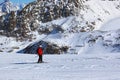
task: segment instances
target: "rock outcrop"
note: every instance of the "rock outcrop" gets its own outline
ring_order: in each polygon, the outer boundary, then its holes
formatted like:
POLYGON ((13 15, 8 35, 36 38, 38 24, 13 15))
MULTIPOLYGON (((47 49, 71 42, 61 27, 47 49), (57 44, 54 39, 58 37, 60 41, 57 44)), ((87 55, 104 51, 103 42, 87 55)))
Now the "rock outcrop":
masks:
POLYGON ((33 2, 32 2, 27 5, 21 10, 16 11, 12 11, 7 14, 3 16, 0 16, 0 31, 1 29, 0 34, 3 35, 10 36, 14 37, 19 38, 18 40, 30 39, 32 38, 32 34, 29 32, 33 31, 37 30, 37 29, 40 25, 41 22, 44 23, 57 19, 70 16, 77 15, 77 9, 80 8, 81 1, 75 0, 58 0, 60 1, 52 0, 38 0, 33 2))

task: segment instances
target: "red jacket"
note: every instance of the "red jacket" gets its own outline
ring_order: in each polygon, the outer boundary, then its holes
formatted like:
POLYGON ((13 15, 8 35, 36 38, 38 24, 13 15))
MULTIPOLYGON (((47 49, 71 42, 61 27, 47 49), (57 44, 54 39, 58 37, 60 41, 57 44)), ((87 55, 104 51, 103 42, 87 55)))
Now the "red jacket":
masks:
POLYGON ((41 55, 43 54, 43 50, 40 46, 37 50, 38 55, 42 56, 41 55))

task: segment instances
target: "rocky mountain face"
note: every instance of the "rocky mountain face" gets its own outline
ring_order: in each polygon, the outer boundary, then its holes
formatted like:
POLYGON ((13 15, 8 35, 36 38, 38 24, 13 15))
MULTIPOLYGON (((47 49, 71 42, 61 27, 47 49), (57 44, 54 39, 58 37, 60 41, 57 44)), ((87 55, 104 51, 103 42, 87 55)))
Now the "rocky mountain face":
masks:
POLYGON ((1 3, 0 4, 0 16, 7 14, 8 14, 12 11, 16 11, 21 8, 17 5, 15 5, 11 2, 9 1, 11 0, 5 0, 1 3))
MULTIPOLYGON (((14 11, 6 10, 5 8, 5 12, 7 12, 7 14, 2 16, 0 16, 0 34, 3 35, 15 37, 19 40, 27 39, 31 39, 32 37, 32 36, 31 32, 37 30, 38 30, 40 32, 41 30, 39 30, 38 29, 39 26, 40 28, 40 23, 44 23, 57 19, 66 17, 74 15, 78 14, 77 13, 76 9, 81 8, 79 4, 82 4, 77 0, 56 0, 58 1, 54 0, 39 0, 32 2, 27 5, 21 10, 14 11)), ((48 29, 44 29, 46 31, 43 31, 42 29, 42 33, 43 32, 49 32, 49 30, 48 29)))
POLYGON ((63 53, 74 53, 76 54, 86 52, 84 53, 88 53, 93 49, 97 49, 103 51, 108 49, 108 51, 119 51, 119 39, 120 41, 119 34, 119 29, 116 33, 116 31, 111 32, 109 31, 102 31, 99 29, 101 25, 111 18, 114 18, 115 16, 120 14, 119 2, 116 0, 37 0, 25 6, 22 10, 12 11, 9 13, 5 15, 0 17, 0 33, 1 35, 5 35, 9 37, 15 37, 17 41, 22 41, 20 42, 28 41, 27 46, 23 49, 17 52, 22 53, 28 53, 35 54, 36 52, 37 47, 38 47, 40 43, 46 49, 46 53, 48 54, 52 54, 54 53, 58 54, 63 53), (44 33, 44 37, 40 38, 42 37, 44 33), (38 35, 39 39, 35 37, 37 37, 38 35), (37 41, 35 42, 31 43, 33 42, 31 41, 37 41))

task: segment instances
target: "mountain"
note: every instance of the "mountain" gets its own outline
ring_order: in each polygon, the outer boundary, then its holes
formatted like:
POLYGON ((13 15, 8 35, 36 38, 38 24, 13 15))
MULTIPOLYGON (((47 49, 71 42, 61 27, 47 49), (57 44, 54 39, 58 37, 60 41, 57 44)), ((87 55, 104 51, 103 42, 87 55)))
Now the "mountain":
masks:
POLYGON ((0 23, 1 23, 0 26, 0 30, 1 30, 0 34, 3 35, 7 36, 8 37, 12 37, 16 38, 17 41, 23 41, 27 40, 32 41, 37 38, 36 37, 36 36, 42 34, 46 34, 45 35, 56 32, 56 28, 58 33, 59 29, 61 32, 62 30, 59 26, 59 25, 52 24, 48 26, 44 27, 43 28, 44 24, 45 24, 50 22, 54 20, 61 19, 65 19, 70 16, 73 16, 77 14, 77 11, 74 12, 75 9, 80 8, 80 6, 78 6, 77 0, 74 1, 68 1, 70 2, 64 1, 52 1, 51 3, 48 1, 36 1, 32 2, 25 6, 22 10, 16 11, 11 11, 10 13, 3 16, 1 16, 0 23), (35 31, 36 32, 39 33, 36 35, 35 31), (67 2, 68 3, 70 4, 68 6, 67 2), (64 4, 65 2, 66 4, 64 4))
POLYGON ((8 0, 4 0, 5 1, 0 4, 0 12, 3 13, 10 13, 12 11, 17 11, 19 9, 18 6, 14 6, 13 3, 8 0))
MULTIPOLYGON (((40 45, 38 44, 42 44, 45 49, 46 47, 46 53, 51 54, 58 53, 56 54, 67 53, 76 53, 74 54, 88 53, 91 51, 96 54, 95 50, 99 50, 100 49, 99 53, 112 52, 119 52, 120 44, 119 25, 115 24, 116 22, 114 24, 115 26, 114 31, 112 27, 106 26, 109 25, 109 21, 111 24, 111 20, 115 20, 119 18, 120 10, 119 5, 120 7, 119 1, 115 0, 114 1, 106 0, 88 0, 84 1, 80 0, 69 1, 63 0, 65 1, 59 1, 57 0, 50 2, 46 0, 42 1, 37 0, 25 6, 23 9, 16 12, 13 11, 7 15, 1 17, 1 22, 0 26, 1 31, 1 35, 5 35, 9 37, 13 37, 18 41, 11 41, 19 44, 12 45, 13 47, 8 51, 14 51, 15 46, 23 45, 24 47, 20 46, 18 51, 16 52, 23 53, 28 53, 35 54, 36 52, 36 48, 40 45), (103 29, 106 28, 108 29, 103 29)), ((119 20, 116 21, 119 22, 119 20)))
POLYGON ((47 32, 45 31, 50 32, 48 28, 45 28, 41 30, 37 28, 40 27, 40 23, 42 22, 43 23, 49 22, 53 20, 60 19, 58 18, 63 18, 77 14, 77 12, 73 11, 78 8, 79 8, 78 3, 77 5, 77 0, 75 1, 67 2, 67 3, 66 2, 67 1, 63 2, 55 1, 50 2, 48 1, 36 1, 32 2, 27 5, 21 10, 15 11, 11 11, 10 13, 3 16, 1 16, 0 23, 1 23, 0 28, 2 30, 6 31, 6 33, 0 33, 6 35, 6 36, 19 37, 17 36, 21 37, 20 36, 24 38, 30 38, 31 40, 32 36, 31 32, 33 31, 44 32, 46 33, 47 32), (69 4, 68 6, 68 3, 67 5, 68 2, 69 4))
MULTIPOLYGON (((87 24, 91 24, 91 21, 93 24, 93 21, 95 25, 94 26, 95 30, 103 30, 105 31, 104 28, 102 29, 101 26, 102 28, 105 23, 106 25, 108 21, 109 22, 111 20, 118 18, 120 13, 120 6, 119 8, 120 5, 118 0, 89 0, 88 2, 87 0, 84 4, 84 9, 86 9, 79 14, 84 15, 82 16, 85 22, 86 20, 87 22, 87 24)), ((108 30, 112 30, 112 29, 108 27, 108 30)), ((79 26, 83 26, 84 25, 85 27, 85 24, 83 24, 79 26)))
POLYGON ((24 4, 14 4, 9 0, 4 0, 4 1, 0 3, 0 16, 10 13, 12 11, 16 11, 21 9, 26 5, 24 4))

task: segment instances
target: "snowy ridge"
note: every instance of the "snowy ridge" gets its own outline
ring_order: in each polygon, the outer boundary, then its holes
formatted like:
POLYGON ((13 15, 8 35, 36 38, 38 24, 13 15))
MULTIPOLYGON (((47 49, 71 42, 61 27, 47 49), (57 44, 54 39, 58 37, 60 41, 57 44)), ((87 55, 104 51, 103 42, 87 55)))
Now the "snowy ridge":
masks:
POLYGON ((10 13, 12 11, 16 11, 21 9, 26 5, 21 4, 23 5, 14 4, 9 0, 4 0, 4 2, 1 2, 0 5, 0 16, 10 13))
MULTIPOLYGON (((94 30, 100 30, 98 29, 103 30, 105 29, 100 27, 102 27, 102 26, 111 20, 115 19, 120 16, 120 7, 119 7, 120 5, 118 0, 113 1, 105 0, 106 1, 100 0, 87 0, 89 1, 85 1, 84 6, 84 10, 79 13, 81 14, 80 17, 81 17, 82 14, 82 19, 81 21, 79 17, 79 21, 83 22, 84 23, 80 24, 80 26, 85 27, 86 27, 86 22, 89 23, 93 22, 96 24, 92 26, 96 29, 94 30), (85 21, 82 21, 83 20, 85 21)), ((108 30, 113 30, 109 28, 108 28, 108 30)), ((118 29, 117 27, 116 29, 118 29)))
MULTIPOLYGON (((42 40, 48 43, 55 44, 60 47, 67 46, 69 47, 68 52, 69 53, 76 54, 87 53, 92 50, 94 52, 92 53, 96 53, 94 51, 101 48, 101 53, 103 53, 102 51, 115 52, 119 52, 119 34, 119 30, 111 30, 114 28, 110 27, 104 31, 102 31, 102 27, 104 30, 104 25, 110 24, 108 23, 106 24, 107 20, 109 23, 109 20, 118 17, 120 12, 119 7, 119 2, 117 1, 111 1, 93 0, 88 0, 90 1, 86 1, 82 4, 84 4, 84 9, 80 11, 80 13, 79 17, 77 16, 71 16, 64 18, 62 17, 56 20, 51 21, 46 23, 43 23, 38 21, 37 24, 41 26, 38 27, 38 31, 39 29, 43 30, 47 28, 47 29, 51 31, 44 35, 44 32, 41 37, 36 30, 36 32, 33 32, 29 33, 34 35, 34 42, 27 41, 26 43, 27 45, 21 44, 24 43, 23 41, 20 45, 24 45, 24 48, 28 46, 30 44, 32 43, 33 45, 36 44, 36 40, 38 42, 42 40), (61 30, 56 31, 58 27, 61 30)), ((116 29, 119 29, 119 27, 116 23, 116 29)), ((117 20, 118 22, 120 21, 118 20, 117 20)), ((106 28, 108 27, 106 26, 105 26, 106 28)), ((20 47, 19 51, 21 49, 20 47)))
POLYGON ((120 33, 118 31, 117 29, 117 31, 107 32, 103 32, 97 31, 91 32, 79 33, 63 34, 62 35, 60 34, 52 35, 48 37, 45 41, 49 42, 54 43, 60 46, 65 46, 65 45, 70 47, 71 48, 68 50, 71 50, 67 52, 69 53, 74 53, 78 54, 85 53, 96 53, 95 51, 101 50, 100 51, 99 53, 114 52, 118 51, 119 52, 120 45, 118 44, 120 44, 119 41, 120 40, 119 35, 120 33), (72 49, 73 52, 71 52, 72 49), (56 35, 56 39, 55 37, 56 35))

